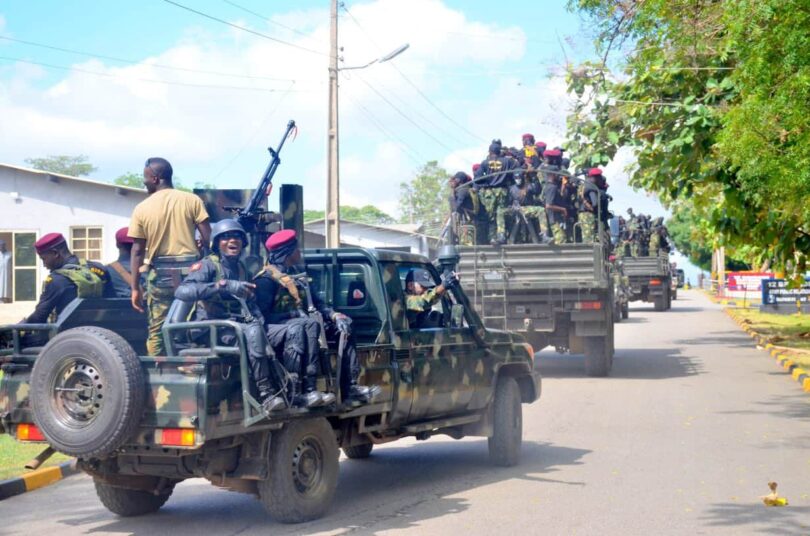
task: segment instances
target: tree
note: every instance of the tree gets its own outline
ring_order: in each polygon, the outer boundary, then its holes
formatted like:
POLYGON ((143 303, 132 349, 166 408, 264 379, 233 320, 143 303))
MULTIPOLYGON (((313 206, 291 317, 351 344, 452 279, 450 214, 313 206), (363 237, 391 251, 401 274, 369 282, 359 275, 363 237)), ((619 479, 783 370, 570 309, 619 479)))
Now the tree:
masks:
MULTIPOLYGON (((383 225, 395 223, 395 219, 386 213, 371 205, 367 205, 362 207, 344 206, 340 206, 340 220, 377 225, 383 225)), ((326 212, 317 210, 304 210, 304 222, 315 221, 324 218, 326 212)))
POLYGON ((612 158, 620 146, 632 146, 636 157, 630 184, 655 193, 666 206, 686 206, 701 220, 689 233, 700 233, 700 241, 709 247, 726 246, 752 262, 773 259, 778 267, 790 263, 803 270, 805 253, 810 249, 810 230, 803 227, 810 217, 807 199, 810 192, 810 118, 805 112, 810 100, 810 32, 810 14, 801 0, 570 0, 569 5, 583 11, 594 23, 599 59, 569 69, 569 88, 579 99, 569 119, 569 147, 580 165, 601 164, 612 158), (617 50, 625 54, 616 61, 609 55, 617 50))
POLYGON ((143 175, 141 174, 129 172, 121 175, 113 180, 113 184, 135 188, 144 189, 144 184, 143 175))
POLYGON ((400 183, 399 209, 402 215, 401 221, 407 223, 419 223, 431 228, 441 227, 448 215, 449 180, 450 176, 448 172, 439 166, 437 161, 429 161, 418 171, 416 177, 409 182, 400 183))
POLYGON ((24 161, 35 169, 59 174, 78 177, 81 176, 86 176, 96 171, 98 169, 89 163, 86 155, 71 156, 67 155, 50 155, 43 158, 28 158, 24 161))

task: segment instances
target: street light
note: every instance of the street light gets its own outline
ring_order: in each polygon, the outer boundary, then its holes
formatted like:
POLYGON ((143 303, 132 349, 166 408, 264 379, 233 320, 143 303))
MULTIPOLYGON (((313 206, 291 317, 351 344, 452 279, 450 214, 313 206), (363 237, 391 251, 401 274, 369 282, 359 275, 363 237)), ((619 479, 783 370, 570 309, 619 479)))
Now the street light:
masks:
POLYGON ((339 161, 338 144, 339 136, 338 113, 338 72, 342 70, 354 70, 366 68, 376 63, 383 63, 392 59, 399 55, 409 48, 409 44, 404 44, 391 52, 364 65, 349 67, 338 67, 337 26, 337 0, 333 0, 331 7, 331 30, 330 34, 331 42, 329 76, 330 80, 329 91, 328 136, 328 155, 327 198, 325 218, 325 247, 330 248, 340 248, 339 174, 339 161))

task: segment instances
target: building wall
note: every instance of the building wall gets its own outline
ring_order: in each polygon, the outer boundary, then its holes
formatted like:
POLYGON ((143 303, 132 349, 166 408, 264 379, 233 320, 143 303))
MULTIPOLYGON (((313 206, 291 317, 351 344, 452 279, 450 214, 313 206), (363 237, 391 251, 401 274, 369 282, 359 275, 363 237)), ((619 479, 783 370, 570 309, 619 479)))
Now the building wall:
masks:
MULTIPOLYGON (((69 241, 71 226, 98 226, 102 228, 102 246, 101 257, 103 262, 111 262, 118 256, 114 236, 117 229, 128 225, 133 208, 147 196, 145 192, 59 177, 55 177, 45 174, 0 166, 0 231, 33 231, 39 237, 51 232, 61 232, 69 241)), ((38 269, 37 294, 47 271, 40 264, 38 269)))

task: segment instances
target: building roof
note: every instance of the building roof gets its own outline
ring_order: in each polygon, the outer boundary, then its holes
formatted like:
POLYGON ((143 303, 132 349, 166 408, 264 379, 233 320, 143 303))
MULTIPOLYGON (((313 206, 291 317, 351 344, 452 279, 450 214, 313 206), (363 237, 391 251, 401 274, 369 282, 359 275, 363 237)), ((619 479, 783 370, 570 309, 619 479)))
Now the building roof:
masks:
MULTIPOLYGON (((354 226, 365 227, 371 229, 405 235, 416 235, 425 236, 429 238, 435 238, 421 232, 423 226, 419 224, 372 224, 342 219, 340 220, 341 226, 346 224, 354 226)), ((324 218, 314 220, 308 221, 304 223, 304 227, 309 231, 318 234, 324 234, 322 226, 326 223, 324 218)))
POLYGON ((120 185, 84 178, 77 177, 56 173, 18 166, 0 163, 0 169, 11 169, 37 175, 47 180, 54 182, 65 181, 78 183, 106 188, 112 188, 119 192, 124 193, 129 192, 146 195, 147 193, 145 189, 134 188, 127 186, 120 185))

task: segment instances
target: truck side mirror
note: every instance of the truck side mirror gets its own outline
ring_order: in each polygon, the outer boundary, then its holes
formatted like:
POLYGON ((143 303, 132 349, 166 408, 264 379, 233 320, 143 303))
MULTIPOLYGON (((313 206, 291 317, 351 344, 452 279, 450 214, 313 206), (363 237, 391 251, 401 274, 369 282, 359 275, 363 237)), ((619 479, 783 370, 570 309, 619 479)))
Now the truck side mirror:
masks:
POLYGON ((463 327, 464 323, 464 306, 461 304, 453 304, 451 308, 451 328, 459 328, 463 327))

